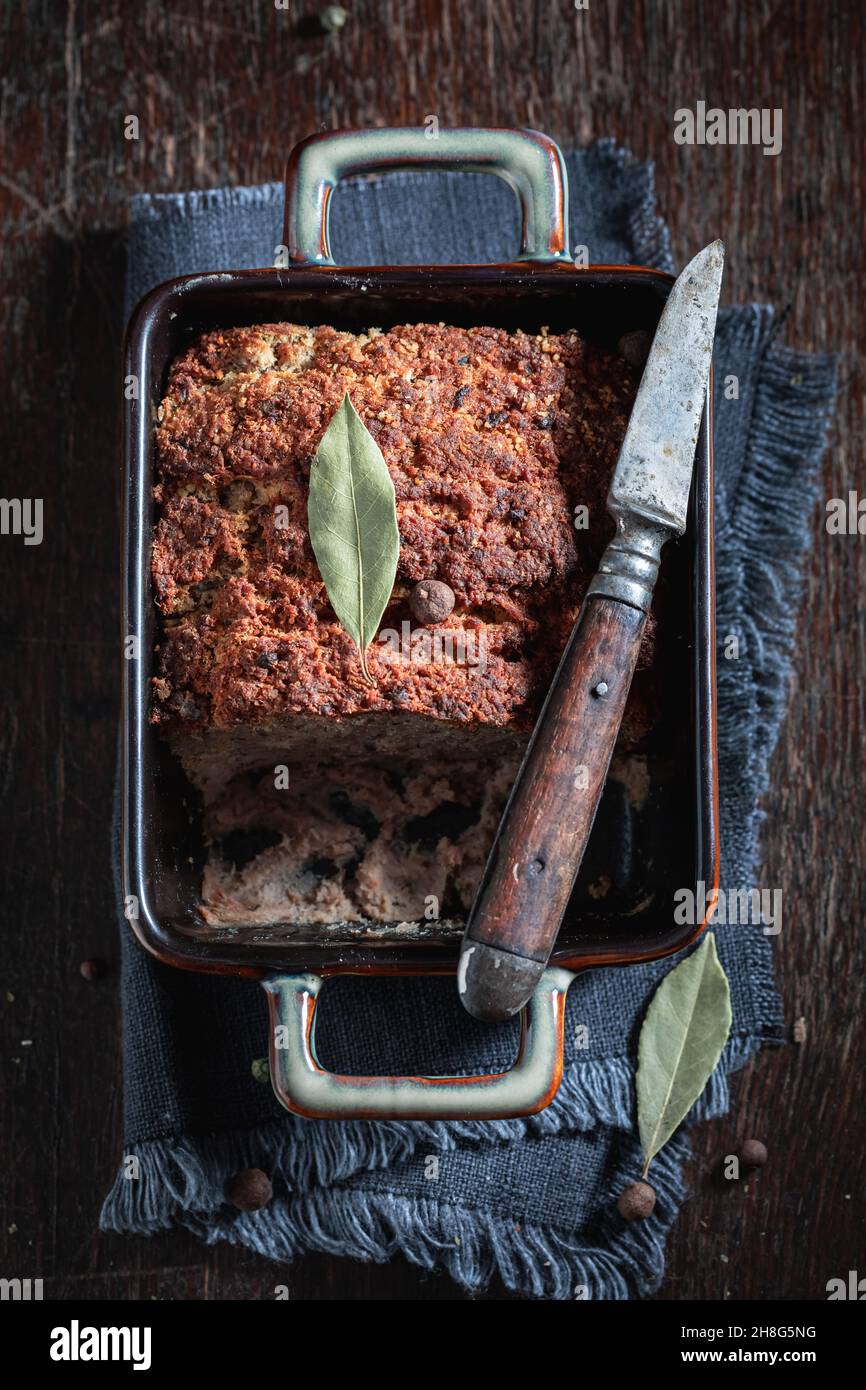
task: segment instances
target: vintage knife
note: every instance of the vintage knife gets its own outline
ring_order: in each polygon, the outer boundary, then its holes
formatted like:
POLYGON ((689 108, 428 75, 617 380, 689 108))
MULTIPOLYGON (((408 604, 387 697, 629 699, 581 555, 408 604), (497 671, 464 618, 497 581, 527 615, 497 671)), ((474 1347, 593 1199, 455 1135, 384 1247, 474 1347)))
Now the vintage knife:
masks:
POLYGON ((619 730, 658 571, 661 547, 670 537, 684 533, 697 439, 709 375, 724 257, 722 241, 714 241, 690 262, 673 285, 656 331, 608 495, 607 506, 616 523, 616 535, 606 549, 567 644, 507 804, 464 935, 458 971, 458 990, 465 1009, 478 1018, 495 1021, 511 1016, 529 1000, 549 959, 587 844, 619 730))

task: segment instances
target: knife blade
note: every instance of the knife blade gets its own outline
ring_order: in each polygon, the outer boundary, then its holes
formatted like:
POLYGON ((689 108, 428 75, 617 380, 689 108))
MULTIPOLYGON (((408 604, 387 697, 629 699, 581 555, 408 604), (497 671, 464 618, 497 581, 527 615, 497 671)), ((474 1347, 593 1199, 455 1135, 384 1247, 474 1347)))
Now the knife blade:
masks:
POLYGON ((722 241, 712 242, 687 265, 670 291, 653 340, 606 501, 617 531, 605 550, 559 664, 503 814, 463 938, 457 976, 459 996, 467 1011, 480 1019, 499 1020, 512 1016, 528 1001, 547 964, 580 867, 606 778, 636 663, 664 543, 685 530, 695 452, 709 376, 724 258, 722 241))

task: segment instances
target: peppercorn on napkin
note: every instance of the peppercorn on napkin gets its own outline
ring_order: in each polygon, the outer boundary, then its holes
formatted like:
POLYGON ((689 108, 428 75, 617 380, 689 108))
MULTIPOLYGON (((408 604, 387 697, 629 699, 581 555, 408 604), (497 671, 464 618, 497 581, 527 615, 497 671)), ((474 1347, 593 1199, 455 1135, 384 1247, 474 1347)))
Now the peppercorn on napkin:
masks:
MULTIPOLYGON (((664 1277, 664 1243, 684 1194, 682 1172, 689 1141, 683 1127, 652 1165, 658 1203, 649 1220, 627 1224, 616 1211, 616 1196, 641 1171, 633 1102, 637 1031, 654 988, 673 962, 587 972, 568 993, 565 1078, 552 1106, 530 1119, 479 1123, 321 1122, 286 1115, 250 1066, 267 1052, 266 1009, 259 985, 163 968, 137 947, 121 914, 125 1090, 125 1154, 102 1214, 103 1228, 142 1234, 178 1224, 210 1241, 227 1240, 283 1261, 310 1249, 374 1262, 402 1256, 427 1269, 444 1269, 466 1289, 481 1290, 495 1275, 520 1294, 561 1299, 643 1297, 664 1277), (258 1211, 240 1212, 224 1197, 228 1179, 244 1168, 262 1168, 272 1177, 274 1198, 258 1211)), ((737 635, 739 657, 718 662, 723 889, 760 888, 757 806, 784 709, 795 618, 816 482, 834 391, 834 362, 777 346, 771 309, 749 306, 720 312, 716 348, 717 627, 720 642, 737 635), (723 387, 734 376, 739 384, 736 400, 723 387)), ((330 983, 317 1017, 317 1048, 328 1069, 356 1073, 474 1073, 507 1069, 516 1052, 516 1025, 489 1026, 471 1020, 459 1005, 453 979, 342 979, 330 983)), ((476 175, 399 173, 375 182, 349 181, 333 204, 335 258, 351 264, 509 259, 519 239, 514 197, 499 181, 476 175)), ((281 235, 282 185, 134 199, 130 212, 128 306, 156 284, 179 273, 272 264, 281 235)), ((606 140, 567 157, 571 191, 571 245, 586 246, 593 263, 640 263, 673 270, 666 227, 656 215, 651 168, 606 140)), ((758 926, 718 926, 718 950, 731 985, 734 1025, 725 1053, 689 1122, 725 1112, 728 1076, 766 1041, 781 1041, 784 1023, 773 982, 770 939, 758 926)))

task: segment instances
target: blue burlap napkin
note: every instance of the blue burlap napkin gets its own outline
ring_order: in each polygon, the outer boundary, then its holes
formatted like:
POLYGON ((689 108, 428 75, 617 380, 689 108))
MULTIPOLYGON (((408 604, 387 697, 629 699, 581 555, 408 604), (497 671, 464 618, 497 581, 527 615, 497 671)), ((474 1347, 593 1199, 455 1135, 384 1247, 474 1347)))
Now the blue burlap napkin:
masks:
MULTIPOLYGON (((316 1122, 288 1116, 250 1073, 251 1062, 268 1051, 264 996, 256 984, 187 974, 157 965, 138 948, 121 920, 125 1090, 125 1160, 102 1212, 102 1227, 141 1234, 180 1224, 209 1241, 226 1240, 283 1260, 309 1249, 378 1262, 400 1254, 427 1268, 442 1267, 467 1288, 481 1289, 496 1271, 513 1290, 541 1297, 628 1298, 650 1293, 663 1278, 665 1238, 683 1196, 682 1167, 689 1143, 682 1129, 652 1166, 659 1204, 649 1221, 627 1225, 616 1213, 615 1198, 641 1167, 633 1120, 636 1035, 649 998, 671 963, 587 972, 569 990, 564 1084, 548 1111, 526 1120, 482 1123, 316 1122), (223 1200, 227 1177, 249 1165, 273 1174, 275 1198, 260 1212, 241 1214, 223 1200)), ((834 391, 834 362, 777 346, 771 309, 753 306, 722 311, 716 347, 716 463, 722 888, 760 888, 757 839, 769 757, 783 716, 796 612, 819 465, 834 391), (738 660, 725 659, 725 638, 739 638, 738 660), (736 400, 723 387, 734 375, 740 385, 736 400)), ((328 984, 316 1037, 324 1065, 345 1072, 471 1073, 508 1067, 516 1049, 516 1027, 475 1024, 459 1007, 453 980, 341 980, 328 984)), ((347 263, 509 259, 518 243, 518 222, 512 194, 497 180, 475 175, 402 173, 375 182, 349 181, 334 198, 335 258, 347 263)), ((136 199, 131 206, 128 282, 129 304, 163 279, 187 272, 271 265, 281 234, 282 187, 275 185, 136 199)), ((571 245, 585 245, 594 263, 640 263, 673 270, 666 228, 656 215, 651 168, 606 141, 567 157, 571 196, 571 245)), ((783 1019, 772 977, 770 942, 758 926, 718 927, 718 950, 731 983, 734 1023, 729 1045, 691 1120, 723 1113, 728 1105, 727 1077, 765 1042, 782 1039, 783 1019)))

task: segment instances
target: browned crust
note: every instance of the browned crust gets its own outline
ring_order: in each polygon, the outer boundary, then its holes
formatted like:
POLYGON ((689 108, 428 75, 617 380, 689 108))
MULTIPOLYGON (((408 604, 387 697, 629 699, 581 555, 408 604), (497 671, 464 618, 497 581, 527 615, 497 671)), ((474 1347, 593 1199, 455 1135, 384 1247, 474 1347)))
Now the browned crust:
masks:
POLYGON ((421 324, 356 335, 325 328, 279 324, 209 332, 175 361, 157 418, 157 516, 152 562, 155 593, 165 621, 152 717, 170 733, 274 722, 300 712, 333 715, 404 710, 455 723, 530 727, 609 531, 603 503, 636 388, 637 376, 627 364, 571 333, 555 336, 421 324), (346 391, 382 450, 396 489, 401 550, 394 595, 381 626, 397 629, 408 620, 410 587, 421 578, 439 578, 454 589, 457 607, 442 629, 472 633, 485 652, 485 669, 454 663, 389 662, 375 642, 367 658, 376 686, 363 683, 356 651, 330 609, 305 526, 309 469, 321 436, 346 391), (578 503, 589 508, 589 530, 575 531, 572 517, 578 503))

